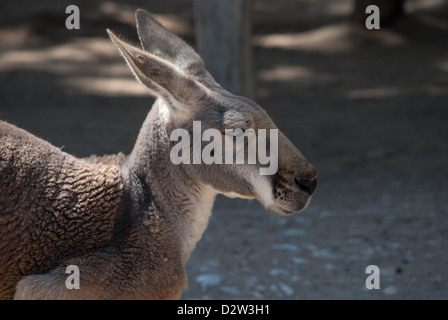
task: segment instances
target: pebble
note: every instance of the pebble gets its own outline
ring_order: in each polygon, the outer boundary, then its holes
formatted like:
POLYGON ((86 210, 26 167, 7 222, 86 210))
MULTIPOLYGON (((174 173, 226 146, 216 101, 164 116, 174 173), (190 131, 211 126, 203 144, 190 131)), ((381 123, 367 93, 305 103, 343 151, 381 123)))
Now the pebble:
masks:
POLYGON ((238 288, 234 286, 224 286, 220 287, 220 290, 225 293, 233 294, 235 295, 240 294, 240 292, 238 288))
POLYGON ((396 286, 392 285, 389 286, 384 289, 384 294, 389 295, 394 295, 398 292, 398 288, 396 286))
POLYGON ((282 275, 289 276, 290 274, 290 272, 288 270, 284 269, 271 269, 270 271, 270 275, 273 276, 277 276, 282 275))
POLYGON ((309 262, 309 259, 304 258, 300 257, 293 257, 292 260, 293 263, 298 264, 304 264, 309 262))
POLYGON ((293 244, 287 243, 284 243, 280 244, 275 244, 271 247, 273 247, 273 249, 284 250, 294 251, 296 252, 300 250, 298 246, 293 244))
POLYGON ((283 283, 279 283, 279 286, 282 292, 287 296, 291 296, 295 293, 294 289, 287 285, 283 283))
POLYGON ((319 249, 321 250, 316 250, 313 252, 313 256, 319 258, 328 258, 330 259, 335 258, 335 254, 330 251, 331 250, 325 249, 319 249))
POLYGON ((196 279, 197 282, 200 283, 203 289, 207 288, 209 286, 213 286, 218 284, 222 281, 222 277, 220 275, 216 274, 201 274, 203 275, 199 275, 196 279))
POLYGON ((301 229, 287 229, 289 230, 285 230, 283 233, 285 236, 298 237, 303 235, 304 231, 301 229))
POLYGON ((305 244, 304 247, 305 247, 309 250, 313 252, 314 251, 318 248, 313 244, 309 243, 305 244))

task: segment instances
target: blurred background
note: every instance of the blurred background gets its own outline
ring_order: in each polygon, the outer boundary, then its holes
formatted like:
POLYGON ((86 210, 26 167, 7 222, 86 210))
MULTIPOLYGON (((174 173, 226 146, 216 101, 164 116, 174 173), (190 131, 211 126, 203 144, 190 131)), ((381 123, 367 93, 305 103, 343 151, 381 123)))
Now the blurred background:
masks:
MULTIPOLYGON (((187 265, 189 286, 181 298, 195 299, 448 299, 448 0, 407 0, 401 7, 402 13, 381 22, 381 30, 366 30, 363 20, 369 16, 355 11, 354 0, 285 0, 281 1, 251 0, 243 22, 249 25, 250 68, 253 99, 265 109, 279 127, 318 170, 319 184, 307 211, 286 218, 267 211, 258 202, 218 197, 209 226, 187 265), (380 289, 366 290, 367 265, 377 265, 380 270, 380 289)), ((162 24, 197 48, 195 5, 192 0, 140 1, 1 0, 0 5, 0 118, 23 128, 79 157, 131 151, 140 127, 153 101, 143 86, 137 83, 104 30, 108 28, 137 43, 134 15, 136 8, 143 8, 154 14, 162 24), (67 30, 65 8, 73 3, 80 8, 80 30, 67 30)), ((371 0, 371 5, 385 1, 371 0)))

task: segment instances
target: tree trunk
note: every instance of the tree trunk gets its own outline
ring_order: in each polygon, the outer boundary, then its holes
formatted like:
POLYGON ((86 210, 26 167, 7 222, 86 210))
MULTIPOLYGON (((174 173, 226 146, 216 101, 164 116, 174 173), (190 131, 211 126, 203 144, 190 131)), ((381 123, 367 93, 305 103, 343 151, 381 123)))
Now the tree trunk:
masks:
POLYGON ((196 36, 198 50, 211 74, 220 85, 227 90, 233 93, 253 98, 252 56, 251 47, 251 33, 250 0, 195 0, 194 4, 196 36))

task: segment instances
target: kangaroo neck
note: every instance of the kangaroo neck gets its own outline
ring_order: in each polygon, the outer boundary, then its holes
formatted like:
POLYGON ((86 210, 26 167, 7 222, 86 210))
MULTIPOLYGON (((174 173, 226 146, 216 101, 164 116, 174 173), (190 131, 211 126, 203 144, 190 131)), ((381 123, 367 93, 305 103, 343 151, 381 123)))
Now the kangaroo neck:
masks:
POLYGON ((178 239, 183 262, 187 261, 196 244, 200 239, 207 226, 217 192, 214 189, 189 176, 183 169, 181 165, 176 165, 171 162, 169 157, 170 147, 169 133, 172 127, 168 122, 165 106, 158 100, 147 117, 141 129, 133 151, 128 158, 127 165, 130 170, 146 188, 150 188, 151 197, 161 211, 160 216, 164 219, 168 219, 178 239))

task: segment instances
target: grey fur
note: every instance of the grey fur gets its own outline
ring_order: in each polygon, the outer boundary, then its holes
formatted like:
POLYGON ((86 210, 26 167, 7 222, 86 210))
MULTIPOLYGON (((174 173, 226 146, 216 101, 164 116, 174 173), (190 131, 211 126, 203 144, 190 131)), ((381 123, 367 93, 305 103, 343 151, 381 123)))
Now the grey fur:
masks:
POLYGON ((145 11, 137 9, 136 16, 138 32, 144 51, 126 43, 109 31, 110 36, 137 77, 157 98, 141 129, 131 154, 78 159, 34 136, 5 122, 0 122, 0 298, 33 299, 178 299, 187 284, 185 265, 192 251, 206 228, 216 194, 258 199, 267 207, 284 214, 304 209, 308 204, 312 194, 297 185, 296 176, 315 182, 316 171, 284 135, 279 132, 279 170, 274 176, 259 176, 260 164, 228 165, 175 165, 170 161, 169 153, 173 143, 169 138, 174 128, 183 128, 191 132, 194 119, 202 122, 202 129, 217 128, 223 131, 227 128, 273 129, 277 128, 261 107, 246 98, 235 96, 220 87, 207 72, 201 59, 187 44, 166 30, 145 11), (68 265, 77 265, 80 271, 80 289, 66 289, 65 282, 67 275, 65 271, 68 265))

